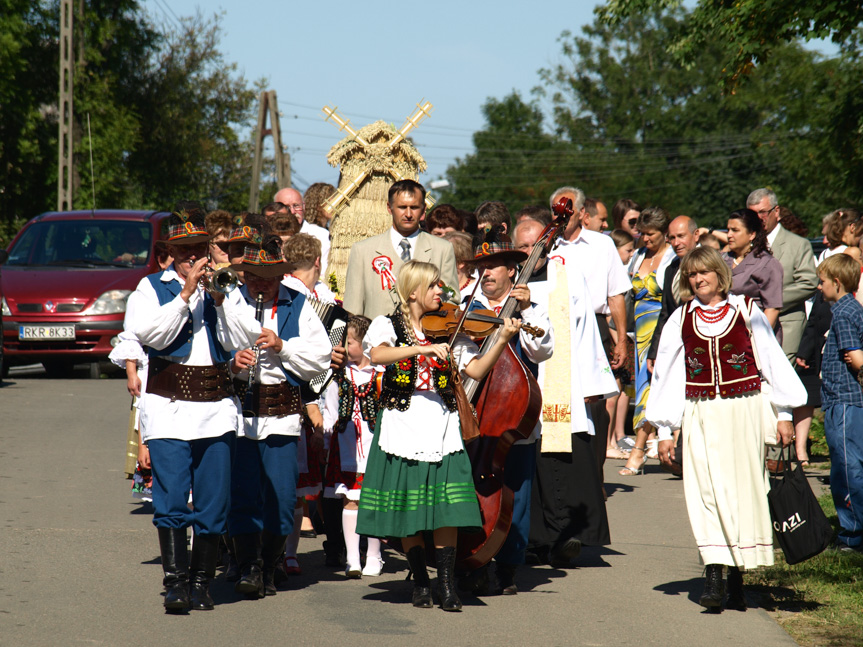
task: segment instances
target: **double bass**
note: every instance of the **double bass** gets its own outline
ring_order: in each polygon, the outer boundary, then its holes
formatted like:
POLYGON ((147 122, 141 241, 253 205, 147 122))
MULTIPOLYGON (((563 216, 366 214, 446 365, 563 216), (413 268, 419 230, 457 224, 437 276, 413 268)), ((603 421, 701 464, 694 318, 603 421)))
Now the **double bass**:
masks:
MULTIPOLYGON (((479 437, 467 444, 466 450, 470 458, 482 521, 482 529, 475 532, 460 531, 458 539, 458 566, 464 570, 474 570, 488 563, 497 553, 503 545, 512 522, 514 493, 504 482, 504 468, 508 452, 516 440, 529 438, 539 418, 542 402, 540 388, 534 376, 518 357, 509 343, 493 368, 481 382, 465 378, 463 385, 469 400, 474 404, 479 424, 479 437)), ((517 276, 514 284, 526 284, 542 258, 547 256, 558 236, 562 234, 573 212, 571 199, 562 198, 553 207, 555 218, 543 231, 517 276)), ((501 307, 500 317, 513 317, 519 304, 510 296, 501 307)), ((495 343, 498 330, 482 343, 482 352, 495 343)))

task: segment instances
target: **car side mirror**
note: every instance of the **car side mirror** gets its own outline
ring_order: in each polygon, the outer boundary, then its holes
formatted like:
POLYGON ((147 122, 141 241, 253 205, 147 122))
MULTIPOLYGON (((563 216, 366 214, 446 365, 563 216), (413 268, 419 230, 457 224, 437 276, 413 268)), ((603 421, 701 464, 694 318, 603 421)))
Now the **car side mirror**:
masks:
POLYGON ((4 249, 0 249, 0 266, 8 260, 9 255, 8 251, 4 249))

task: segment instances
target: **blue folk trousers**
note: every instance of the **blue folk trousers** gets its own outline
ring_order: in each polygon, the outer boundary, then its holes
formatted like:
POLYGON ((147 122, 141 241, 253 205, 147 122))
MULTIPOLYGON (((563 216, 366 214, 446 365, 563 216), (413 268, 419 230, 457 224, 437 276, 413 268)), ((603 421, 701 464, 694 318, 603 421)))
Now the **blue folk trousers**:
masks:
POLYGON ((827 407, 824 411, 825 436, 829 449, 831 461, 831 490, 840 525, 839 541, 853 547, 860 547, 863 542, 863 408, 850 405, 838 404, 827 407))

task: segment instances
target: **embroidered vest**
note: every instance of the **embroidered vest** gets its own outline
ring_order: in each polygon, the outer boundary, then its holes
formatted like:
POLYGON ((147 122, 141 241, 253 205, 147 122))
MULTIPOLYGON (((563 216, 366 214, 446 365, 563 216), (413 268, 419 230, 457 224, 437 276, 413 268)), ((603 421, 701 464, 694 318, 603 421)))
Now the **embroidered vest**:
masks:
POLYGON ((368 383, 360 388, 369 390, 363 395, 357 395, 355 391, 346 369, 336 373, 336 379, 339 395, 338 420, 334 430, 342 433, 353 416, 356 398, 359 398, 359 406, 361 418, 369 425, 370 430, 374 431, 375 423, 379 408, 379 403, 376 391, 375 384, 378 374, 377 372, 368 383))
MULTIPOLYGON (((277 300, 277 335, 283 340, 288 340, 299 336, 299 319, 305 300, 305 296, 297 291, 282 285, 277 300)), ((302 386, 308 383, 286 369, 284 365, 280 365, 288 383, 293 386, 302 386)), ((243 299, 248 295, 245 285, 242 289, 243 299)), ((308 398, 304 397, 302 401, 307 402, 317 399, 313 397, 308 398)), ((250 303, 255 303, 253 298, 250 303)))
MULTIPOLYGON (((731 323, 723 332, 715 337, 703 336, 696 328, 696 310, 685 313, 682 319, 681 330, 685 351, 686 373, 686 397, 690 399, 706 398, 713 399, 718 394, 723 398, 760 390, 761 380, 755 362, 748 330, 738 307, 734 313, 731 323)), ((751 300, 747 299, 742 307, 748 307, 751 300)))
MULTIPOLYGON (((214 302, 208 293, 204 295, 204 305, 203 326, 207 335, 211 357, 215 364, 230 361, 231 353, 225 350, 218 341, 216 335, 216 325, 217 315, 214 302)), ((174 341, 165 348, 160 350, 148 348, 148 357, 173 356, 180 357, 189 355, 191 350, 193 331, 192 313, 174 341)), ((171 281, 165 282, 161 280, 162 273, 155 273, 147 276, 157 295, 160 305, 164 305, 174 299, 181 291, 183 286, 177 281, 171 281)))
MULTIPOLYGON (((382 380, 382 387, 380 397, 381 404, 390 410, 394 409, 405 411, 409 408, 411 398, 415 389, 418 372, 418 363, 419 357, 411 357, 386 366, 382 380)), ((441 398, 449 411, 454 412, 457 408, 454 391, 451 383, 449 361, 436 359, 437 366, 432 364, 432 388, 441 398)), ((386 316, 392 321, 396 334, 398 346, 407 346, 412 345, 405 326, 409 325, 400 313, 386 316)))

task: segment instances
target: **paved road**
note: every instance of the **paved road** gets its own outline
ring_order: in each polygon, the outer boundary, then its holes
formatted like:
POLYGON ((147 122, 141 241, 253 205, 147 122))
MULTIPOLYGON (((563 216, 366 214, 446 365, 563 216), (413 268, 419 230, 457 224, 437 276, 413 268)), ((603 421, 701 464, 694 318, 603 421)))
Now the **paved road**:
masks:
POLYGON ((410 591, 402 559, 390 553, 383 577, 349 581, 324 567, 320 540, 302 540, 300 549, 304 575, 293 580, 294 589, 257 602, 237 600, 230 586, 218 579, 213 589, 217 610, 180 617, 164 615, 160 599, 161 572, 156 534, 142 506, 133 500, 122 473, 128 405, 123 380, 50 380, 33 373, 12 373, 0 393, 0 645, 312 645, 584 645, 589 646, 622 645, 705 646, 755 644, 764 647, 795 645, 794 641, 760 609, 707 616, 696 603, 702 576, 685 512, 681 482, 662 474, 655 465, 644 477, 617 477, 618 462, 610 462, 606 471, 613 545, 606 549, 586 549, 576 570, 531 567, 520 574, 518 596, 467 599, 463 614, 415 609, 406 603, 410 591))

